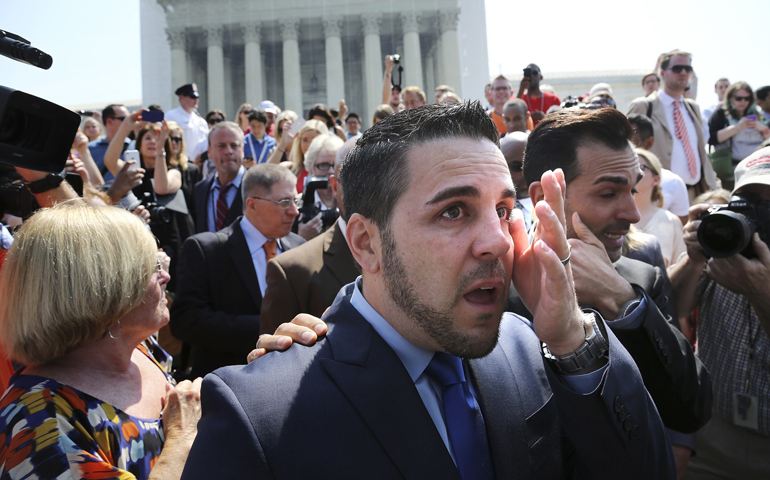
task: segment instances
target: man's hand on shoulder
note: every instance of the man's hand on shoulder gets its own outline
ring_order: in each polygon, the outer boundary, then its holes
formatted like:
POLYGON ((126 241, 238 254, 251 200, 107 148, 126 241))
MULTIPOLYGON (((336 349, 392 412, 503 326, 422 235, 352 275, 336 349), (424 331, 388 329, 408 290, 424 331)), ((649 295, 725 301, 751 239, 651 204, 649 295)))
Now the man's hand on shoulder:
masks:
POLYGON ((247 357, 247 364, 272 351, 282 351, 288 349, 294 341, 307 346, 315 344, 319 337, 327 334, 327 326, 323 321, 318 318, 308 314, 299 314, 289 323, 284 323, 279 326, 273 335, 264 334, 259 337, 256 347, 247 357))

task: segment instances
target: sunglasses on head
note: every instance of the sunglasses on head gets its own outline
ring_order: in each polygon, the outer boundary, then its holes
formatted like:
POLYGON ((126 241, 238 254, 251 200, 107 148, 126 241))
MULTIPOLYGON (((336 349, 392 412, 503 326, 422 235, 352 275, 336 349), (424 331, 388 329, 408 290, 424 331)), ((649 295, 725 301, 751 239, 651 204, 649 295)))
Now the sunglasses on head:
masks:
POLYGON ((733 100, 738 101, 750 101, 752 97, 748 96, 732 96, 733 100))
POLYGON ((689 74, 693 71, 693 67, 689 65, 676 65, 674 66, 668 67, 671 71, 678 74, 683 72, 684 71, 689 74))

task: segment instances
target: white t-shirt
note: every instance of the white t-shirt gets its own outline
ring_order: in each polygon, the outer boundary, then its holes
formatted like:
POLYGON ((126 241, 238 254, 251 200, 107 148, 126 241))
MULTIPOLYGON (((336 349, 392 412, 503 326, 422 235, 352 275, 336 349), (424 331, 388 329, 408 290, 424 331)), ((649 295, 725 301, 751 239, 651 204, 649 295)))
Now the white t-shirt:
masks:
POLYGON ((683 238, 683 227, 678 217, 669 211, 662 209, 658 209, 645 226, 637 225, 645 233, 653 235, 657 238, 660 245, 662 254, 667 266, 674 264, 682 253, 686 251, 686 247, 683 238))
POLYGON ((687 216, 689 211, 689 198, 687 188, 681 177, 666 169, 662 169, 661 176, 661 187, 664 198, 664 204, 662 208, 671 212, 678 216, 687 216))

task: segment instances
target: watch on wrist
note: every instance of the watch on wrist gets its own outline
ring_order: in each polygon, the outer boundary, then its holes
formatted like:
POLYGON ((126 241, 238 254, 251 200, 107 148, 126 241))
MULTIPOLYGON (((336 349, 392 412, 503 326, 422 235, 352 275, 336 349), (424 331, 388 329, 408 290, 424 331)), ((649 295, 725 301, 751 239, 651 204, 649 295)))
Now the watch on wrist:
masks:
POLYGON ((43 178, 32 182, 27 182, 26 186, 32 194, 40 194, 58 187, 64 180, 66 176, 66 170, 63 170, 59 173, 50 173, 43 178))
POLYGON ((584 312, 584 321, 590 321, 593 327, 593 332, 589 337, 586 330, 586 335, 585 342, 577 349, 570 354, 562 355, 558 355, 552 354, 546 345, 542 343, 542 350, 544 356, 559 374, 565 375, 578 373, 590 366, 599 359, 605 356, 608 350, 608 343, 598 326, 597 321, 597 314, 594 312, 584 312))

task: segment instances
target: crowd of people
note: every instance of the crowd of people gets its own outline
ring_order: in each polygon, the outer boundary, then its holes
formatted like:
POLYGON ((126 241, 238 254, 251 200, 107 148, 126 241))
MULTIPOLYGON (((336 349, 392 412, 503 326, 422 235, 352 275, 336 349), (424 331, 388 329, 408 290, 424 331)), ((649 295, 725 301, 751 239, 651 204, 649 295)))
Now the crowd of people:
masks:
POLYGON ((23 220, 8 215, 0 233, 0 374, 0 478, 257 478, 504 478, 770 478, 770 222, 770 89, 721 79, 714 85, 719 104, 700 108, 692 54, 675 50, 660 55, 626 114, 618 111, 610 83, 599 83, 578 98, 559 99, 535 63, 527 65, 517 91, 506 76, 494 77, 483 92, 486 102, 464 102, 449 84, 436 87, 431 103, 420 87, 396 85, 391 76, 398 57, 386 55, 382 100, 371 119, 362 119, 341 100, 332 108, 318 103, 305 112, 283 110, 271 100, 239 106, 232 122, 219 108, 200 115, 195 82, 177 88, 179 107, 164 113, 156 104, 132 112, 117 103, 83 117, 65 169, 70 176, 16 169, 41 209, 23 220))

